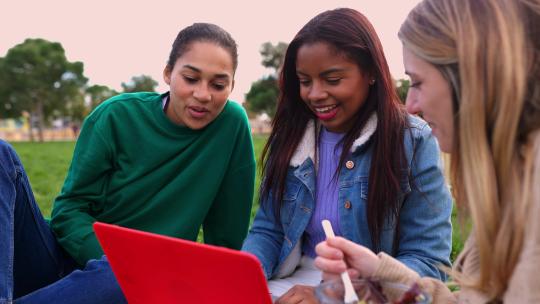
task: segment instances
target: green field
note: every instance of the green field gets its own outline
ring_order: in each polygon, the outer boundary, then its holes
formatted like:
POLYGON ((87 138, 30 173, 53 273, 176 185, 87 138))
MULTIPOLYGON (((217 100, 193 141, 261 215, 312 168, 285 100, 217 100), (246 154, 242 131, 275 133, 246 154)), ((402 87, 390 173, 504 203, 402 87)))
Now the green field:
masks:
POLYGON ((24 166, 27 173, 37 202, 43 213, 47 218, 50 214, 54 199, 59 193, 63 183, 72 157, 75 142, 49 142, 41 143, 15 142, 11 143, 16 150, 24 166))
MULTIPOLYGON (((53 202, 55 197, 60 191, 71 160, 75 142, 69 142, 20 143, 16 142, 12 144, 21 158, 27 172, 35 196, 44 216, 49 217, 53 202)), ((452 260, 463 247, 463 239, 460 235, 455 223, 454 225, 452 260)), ((255 135, 253 138, 257 161, 262 151, 266 138, 265 136, 255 135)), ((254 206, 252 212, 252 218, 258 206, 257 197, 257 191, 261 178, 257 175, 255 190, 254 206)), ((456 222, 454 211, 452 222, 456 222)))
MULTIPOLYGON (((37 202, 44 216, 49 217, 50 215, 53 201, 60 191, 70 164, 75 144, 75 142, 48 142, 42 143, 15 142, 11 143, 19 155, 27 173, 37 202)), ((254 143, 255 153, 258 158, 262 150, 267 136, 254 135, 254 143)), ((256 186, 258 190, 260 179, 257 175, 256 186)))

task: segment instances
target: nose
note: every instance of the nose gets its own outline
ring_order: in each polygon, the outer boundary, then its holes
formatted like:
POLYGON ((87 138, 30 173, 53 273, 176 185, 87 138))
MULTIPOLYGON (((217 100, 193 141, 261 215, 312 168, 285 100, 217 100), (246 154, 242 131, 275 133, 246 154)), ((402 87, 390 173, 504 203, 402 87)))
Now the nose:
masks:
POLYGON ((204 83, 202 83, 194 89, 193 93, 193 97, 197 99, 198 101, 203 102, 207 102, 211 100, 211 94, 208 88, 208 85, 204 83))
POLYGON ((421 111, 417 96, 416 95, 410 87, 409 90, 407 94, 406 103, 405 102, 407 112, 411 114, 419 114, 421 111))
POLYGON ((308 97, 309 101, 313 101, 322 100, 326 99, 328 96, 328 94, 322 85, 317 82, 314 81, 309 89, 307 97, 308 97))

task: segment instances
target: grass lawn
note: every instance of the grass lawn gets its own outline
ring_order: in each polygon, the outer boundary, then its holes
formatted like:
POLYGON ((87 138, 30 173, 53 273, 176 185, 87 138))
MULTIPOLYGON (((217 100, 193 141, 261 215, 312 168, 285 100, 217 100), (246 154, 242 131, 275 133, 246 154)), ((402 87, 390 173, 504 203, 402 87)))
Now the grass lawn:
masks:
POLYGON ((54 199, 59 194, 70 164, 74 148, 75 142, 49 142, 41 143, 15 142, 11 143, 21 159, 27 173, 37 202, 45 217, 49 217, 54 199))
MULTIPOLYGON (((12 144, 21 158, 30 180, 36 200, 41 209, 44 216, 49 217, 54 199, 60 191, 70 164, 75 143, 71 142, 22 143, 17 142, 12 144)), ((459 229, 457 228, 455 210, 451 219, 454 224, 452 259, 453 260, 463 247, 463 237, 460 237, 459 229)), ((257 156, 257 163, 267 136, 255 135, 253 138, 256 158, 257 156)), ((258 207, 258 189, 260 182, 260 178, 257 173, 255 191, 254 206, 252 212, 252 219, 258 207)))

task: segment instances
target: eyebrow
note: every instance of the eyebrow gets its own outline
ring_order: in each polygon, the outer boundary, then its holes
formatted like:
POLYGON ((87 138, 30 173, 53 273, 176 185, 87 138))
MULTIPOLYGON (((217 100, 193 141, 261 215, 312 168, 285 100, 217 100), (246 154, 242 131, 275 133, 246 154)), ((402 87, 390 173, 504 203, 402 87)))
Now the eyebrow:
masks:
MULTIPOLYGON (((202 70, 191 65, 187 64, 182 67, 185 68, 186 68, 194 71, 198 73, 202 73, 202 70)), ((215 78, 224 79, 229 79, 230 77, 228 74, 224 73, 219 73, 214 75, 215 78)))
MULTIPOLYGON (((332 73, 339 72, 343 72, 347 70, 343 68, 331 68, 329 69, 324 71, 319 74, 319 76, 325 76, 332 73)), ((297 74, 300 74, 304 76, 308 76, 307 74, 297 70, 297 74)))

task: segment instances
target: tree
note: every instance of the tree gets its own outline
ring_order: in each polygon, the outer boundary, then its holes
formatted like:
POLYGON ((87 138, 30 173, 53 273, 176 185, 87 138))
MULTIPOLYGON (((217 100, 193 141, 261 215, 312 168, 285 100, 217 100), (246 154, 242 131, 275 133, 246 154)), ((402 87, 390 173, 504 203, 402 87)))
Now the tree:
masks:
POLYGON ((401 79, 396 82, 396 89, 399 97, 403 104, 404 103, 405 103, 407 96, 408 91, 410 86, 410 81, 405 79, 401 79))
POLYGON ((273 69, 276 76, 283 63, 285 54, 288 44, 283 42, 280 42, 275 45, 269 42, 266 42, 261 46, 260 53, 263 59, 261 63, 264 67, 273 69))
POLYGON ((10 118, 21 117, 23 111, 21 103, 17 103, 15 96, 10 96, 10 90, 7 84, 9 79, 5 66, 5 58, 0 57, 0 118, 10 118))
POLYGON ((92 85, 86 89, 86 94, 88 101, 90 109, 92 110, 104 101, 118 94, 119 93, 112 89, 107 86, 101 85, 92 85))
POLYGON ((275 113, 276 109, 276 102, 278 98, 279 91, 276 78, 273 76, 269 76, 253 83, 249 91, 246 95, 247 105, 249 112, 260 113, 266 113, 268 116, 273 117, 275 113))
POLYGON ((126 83, 122 82, 121 86, 126 93, 131 92, 155 92, 155 86, 156 88, 158 84, 159 83, 150 77, 151 76, 145 75, 139 75, 141 76, 136 76, 132 77, 130 81, 126 83))
POLYGON ((30 123, 30 140, 34 140, 32 129, 34 121, 38 128, 39 141, 43 141, 43 129, 52 117, 66 113, 71 103, 80 101, 82 90, 88 79, 83 76, 83 62, 69 62, 66 58, 64 49, 60 43, 52 42, 42 39, 26 39, 23 43, 19 44, 8 50, 7 54, 0 62, 0 108, 8 110, 0 112, 0 116, 7 118, 18 118, 26 112, 30 123))
POLYGON ((261 63, 264 67, 273 69, 273 74, 262 78, 253 83, 252 84, 250 90, 246 95, 246 105, 248 112, 251 112, 259 114, 265 113, 272 118, 275 114, 277 101, 279 95, 279 91, 277 79, 277 75, 283 63, 285 54, 288 44, 281 42, 274 45, 269 42, 266 42, 261 46, 260 53, 263 59, 261 63))

